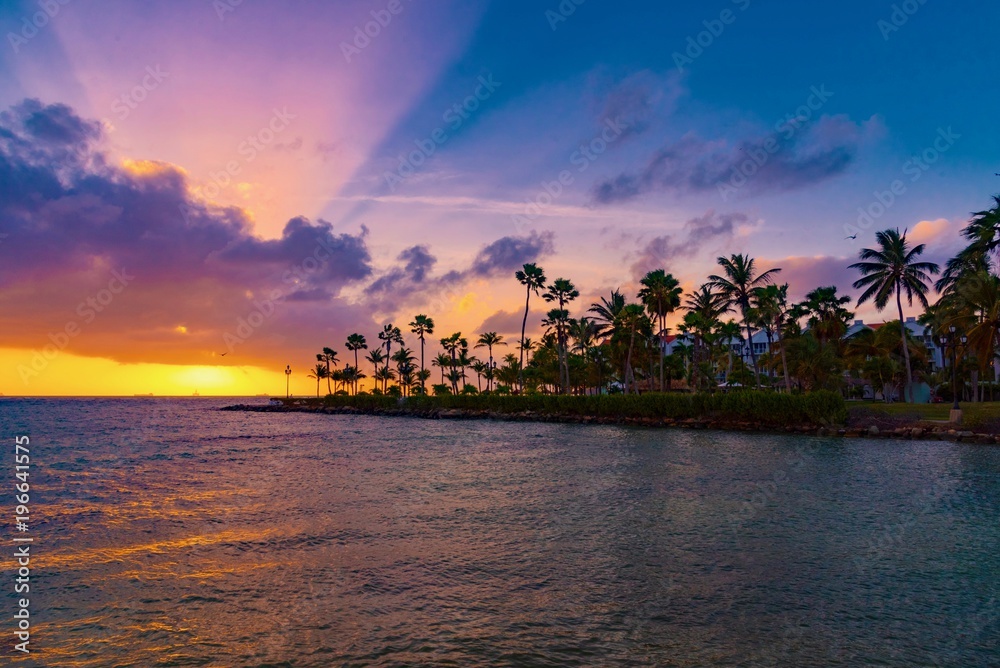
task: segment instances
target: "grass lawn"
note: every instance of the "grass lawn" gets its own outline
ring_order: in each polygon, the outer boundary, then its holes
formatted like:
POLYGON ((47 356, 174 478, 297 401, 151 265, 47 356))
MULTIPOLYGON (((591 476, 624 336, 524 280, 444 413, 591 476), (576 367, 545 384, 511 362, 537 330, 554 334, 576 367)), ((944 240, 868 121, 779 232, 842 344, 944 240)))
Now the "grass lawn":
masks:
MULTIPOLYGON (((863 407, 872 411, 895 417, 915 417, 918 419, 947 421, 952 407, 952 402, 933 404, 909 404, 901 403, 887 404, 880 402, 848 402, 848 409, 852 410, 863 407)), ((992 422, 1000 424, 1000 402, 987 402, 985 403, 961 403, 960 406, 963 410, 963 423, 971 426, 992 422)))

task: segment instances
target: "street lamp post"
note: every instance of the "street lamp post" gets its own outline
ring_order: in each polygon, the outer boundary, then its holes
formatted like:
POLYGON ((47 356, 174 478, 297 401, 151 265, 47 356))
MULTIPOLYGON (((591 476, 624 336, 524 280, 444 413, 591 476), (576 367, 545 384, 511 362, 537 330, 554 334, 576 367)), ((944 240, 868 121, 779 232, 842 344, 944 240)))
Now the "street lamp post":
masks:
POLYGON ((290 379, 292 372, 290 365, 286 365, 286 368, 284 372, 286 376, 286 399, 290 397, 289 387, 290 379))
POLYGON ((957 381, 957 367, 958 349, 960 345, 965 346, 968 340, 966 336, 956 336, 956 326, 949 326, 949 334, 942 337, 942 343, 945 348, 951 347, 952 355, 952 380, 953 406, 951 410, 950 421, 959 425, 962 420, 962 412, 960 408, 957 381))

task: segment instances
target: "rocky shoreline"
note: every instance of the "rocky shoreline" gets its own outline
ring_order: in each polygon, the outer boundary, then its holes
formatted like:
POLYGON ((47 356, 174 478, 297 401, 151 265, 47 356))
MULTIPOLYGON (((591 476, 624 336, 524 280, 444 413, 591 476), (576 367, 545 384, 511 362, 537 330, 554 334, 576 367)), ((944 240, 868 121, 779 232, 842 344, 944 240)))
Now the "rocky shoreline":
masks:
POLYGON ((336 415, 367 415, 385 417, 405 417, 421 419, 470 420, 488 420, 514 422, 546 422, 551 423, 617 425, 662 428, 674 428, 771 433, 795 433, 826 437, 903 439, 908 440, 937 440, 981 444, 1000 444, 1000 436, 955 428, 950 424, 919 422, 910 426, 882 429, 874 425, 863 427, 792 425, 780 429, 748 422, 731 422, 708 419, 685 419, 596 416, 583 416, 563 414, 545 414, 528 411, 513 413, 451 409, 416 410, 402 408, 364 410, 353 407, 335 407, 312 405, 247 405, 241 404, 220 408, 225 411, 268 412, 300 412, 336 415))

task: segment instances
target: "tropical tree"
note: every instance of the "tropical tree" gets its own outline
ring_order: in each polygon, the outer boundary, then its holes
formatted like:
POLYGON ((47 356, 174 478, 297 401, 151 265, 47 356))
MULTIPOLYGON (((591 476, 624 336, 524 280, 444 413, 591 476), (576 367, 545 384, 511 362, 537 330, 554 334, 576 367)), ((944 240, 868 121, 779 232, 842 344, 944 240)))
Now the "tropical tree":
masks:
POLYGON ((756 381, 759 387, 759 373, 756 354, 754 349, 750 315, 752 294, 755 289, 773 283, 773 276, 780 272, 781 268, 773 268, 757 274, 754 258, 740 254, 733 254, 729 258, 721 257, 717 258, 717 264, 723 268, 723 275, 709 275, 709 285, 718 290, 724 299, 728 310, 735 306, 739 307, 747 333, 747 339, 750 350, 756 381))
POLYGON ((384 325, 383 330, 377 335, 382 342, 385 348, 385 362, 386 370, 388 370, 388 366, 391 359, 391 349, 393 343, 398 343, 401 347, 404 342, 399 328, 394 326, 391 323, 384 325))
POLYGON ((452 366, 452 358, 447 353, 443 352, 437 355, 432 361, 432 365, 440 368, 441 372, 441 385, 445 384, 446 370, 452 366))
POLYGON ((518 270, 515 274, 516 279, 526 288, 526 301, 525 312, 522 324, 521 337, 521 356, 519 370, 519 383, 520 391, 523 391, 524 347, 526 324, 529 311, 530 301, 530 297, 532 293, 538 295, 540 290, 544 287, 546 278, 542 269, 533 263, 523 264, 522 270, 518 270))
MULTIPOLYGON (((360 368, 359 363, 358 354, 360 350, 367 350, 368 346, 365 336, 358 333, 353 333, 347 337, 346 344, 346 348, 350 351, 354 352, 355 362, 354 366, 356 370, 360 368)), ((359 372, 353 383, 354 393, 357 396, 358 388, 358 381, 365 376, 359 372)))
MULTIPOLYGON (((682 292, 679 282, 672 275, 667 273, 662 269, 657 269, 646 274, 640 282, 643 286, 637 296, 647 309, 651 317, 657 318, 658 330, 656 334, 659 338, 667 334, 666 317, 679 308, 682 292)), ((659 387, 662 392, 664 388, 664 359, 665 351, 662 340, 659 344, 660 351, 659 360, 660 382, 659 387)))
POLYGON ((459 361, 459 352, 462 348, 463 341, 461 332, 456 332, 450 336, 440 339, 440 344, 445 351, 449 356, 449 366, 451 370, 452 389, 455 394, 459 392, 458 381, 462 376, 458 371, 459 361))
POLYGON ((567 344, 568 325, 570 321, 568 312, 565 305, 578 298, 580 294, 571 281, 563 278, 558 278, 548 287, 542 297, 547 302, 554 302, 558 304, 558 310, 565 313, 565 317, 556 319, 554 327, 557 340, 560 371, 560 383, 564 394, 569 392, 570 387, 567 344))
POLYGON ((316 355, 317 361, 324 364, 327 372, 325 377, 326 377, 328 384, 328 394, 332 393, 330 386, 330 381, 332 376, 331 367, 338 365, 338 353, 329 347, 324 347, 321 353, 316 355))
POLYGON ((821 348, 826 342, 837 342, 841 340, 848 330, 850 321, 855 315, 844 307, 852 301, 850 297, 838 295, 836 286, 830 286, 817 288, 806 294, 804 301, 794 306, 791 315, 797 319, 805 317, 809 328, 813 333, 821 348))
POLYGON ((477 374, 477 387, 479 392, 482 392, 482 377, 487 374, 488 370, 487 364, 483 361, 475 360, 471 365, 472 370, 477 374))
POLYGON ((369 352, 365 359, 374 366, 373 380, 377 382, 380 377, 378 373, 380 365, 382 365, 386 358, 380 348, 369 349, 369 352))
POLYGON ((489 371, 487 375, 488 382, 487 387, 491 392, 493 388, 493 370, 494 366, 493 349, 494 346, 507 346, 508 344, 503 340, 503 336, 495 332, 488 332, 481 334, 475 346, 477 348, 485 347, 488 349, 489 361, 489 371))
POLYGON ((306 376, 315 379, 317 382, 317 386, 316 395, 318 399, 320 396, 320 383, 322 379, 329 378, 330 374, 325 363, 321 362, 316 364, 315 368, 306 376))
POLYGON ((400 347, 392 356, 392 361, 396 363, 396 370, 397 370, 403 396, 408 395, 413 379, 413 375, 416 369, 413 363, 416 360, 411 351, 405 347, 400 347))
MULTIPOLYGON (((418 314, 409 325, 412 333, 417 335, 420 341, 421 353, 420 357, 421 367, 421 372, 425 371, 425 360, 424 356, 425 346, 425 336, 433 334, 435 325, 433 319, 423 314, 418 314)), ((425 394, 426 392, 426 386, 422 385, 425 394)))
POLYGON ((541 324, 547 328, 547 332, 555 337, 557 353, 557 362, 559 369, 559 379, 557 384, 563 394, 569 393, 568 363, 566 359, 566 346, 567 332, 572 324, 572 320, 569 316, 569 312, 565 309, 556 308, 549 311, 541 324))
MULTIPOLYGON (((864 248, 859 253, 860 262, 853 264, 848 268, 857 269, 863 276, 853 284, 854 288, 865 290, 856 302, 859 306, 870 300, 874 301, 876 309, 881 312, 886 308, 891 297, 895 295, 899 318, 906 373, 907 390, 913 385, 912 368, 906 337, 906 328, 902 305, 902 293, 906 294, 908 304, 912 306, 914 296, 925 309, 929 306, 926 296, 931 275, 939 271, 938 265, 930 262, 923 262, 916 260, 925 250, 924 243, 911 247, 904 233, 900 234, 897 228, 876 232, 877 249, 864 248)), ((904 389, 904 395, 909 394, 908 401, 913 402, 912 392, 908 393, 904 389)))
MULTIPOLYGON (((780 286, 772 284, 759 288, 754 292, 754 302, 753 309, 757 323, 768 335, 769 347, 773 359, 774 350, 776 345, 780 353, 781 365, 783 370, 785 391, 790 393, 791 387, 786 358, 786 354, 783 344, 783 332, 789 317, 788 292, 789 285, 787 283, 780 286)), ((772 374, 775 367, 772 361, 772 374)))

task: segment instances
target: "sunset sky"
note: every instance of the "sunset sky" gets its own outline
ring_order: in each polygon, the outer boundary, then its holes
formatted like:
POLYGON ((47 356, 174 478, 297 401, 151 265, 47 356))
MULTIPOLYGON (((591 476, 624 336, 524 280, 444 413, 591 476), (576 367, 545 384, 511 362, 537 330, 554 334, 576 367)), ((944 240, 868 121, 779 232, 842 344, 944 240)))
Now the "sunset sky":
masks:
MULTIPOLYGON (((795 299, 816 286, 835 284, 851 295, 849 265, 878 229, 898 226, 928 245, 929 260, 942 261, 960 246, 957 231, 1000 187, 993 40, 1000 7, 981 1, 809 3, 719 0, 715 3, 479 0, 329 2, 52 0, 48 3, 6 1, 0 7, 0 392, 7 394, 281 394, 286 363, 294 368, 293 391, 308 395, 316 385, 305 376, 321 346, 334 347, 346 361, 345 337, 359 331, 372 342, 386 321, 404 327, 417 312, 433 316, 439 336, 495 330, 516 339, 525 298, 512 273, 525 262, 539 262, 550 278, 570 277, 582 291, 573 316, 616 287, 634 294, 639 276, 662 266, 691 288, 703 282, 720 254, 749 252, 765 268, 779 265, 795 299)), ((857 317, 883 319, 866 305, 857 317)))

